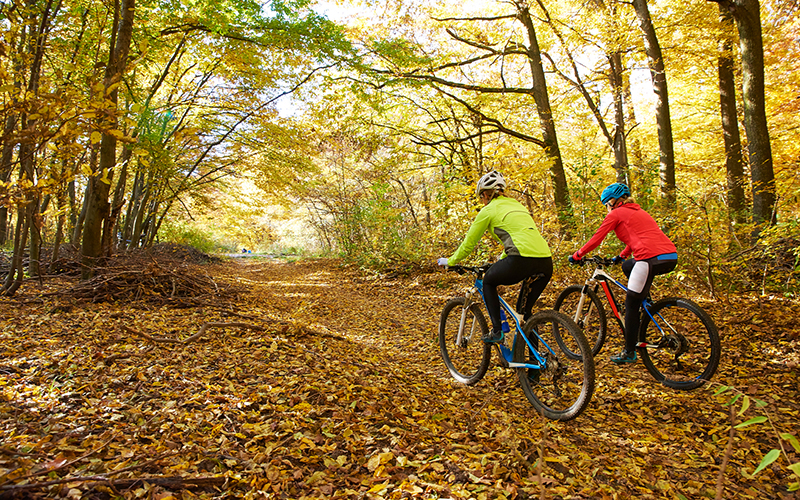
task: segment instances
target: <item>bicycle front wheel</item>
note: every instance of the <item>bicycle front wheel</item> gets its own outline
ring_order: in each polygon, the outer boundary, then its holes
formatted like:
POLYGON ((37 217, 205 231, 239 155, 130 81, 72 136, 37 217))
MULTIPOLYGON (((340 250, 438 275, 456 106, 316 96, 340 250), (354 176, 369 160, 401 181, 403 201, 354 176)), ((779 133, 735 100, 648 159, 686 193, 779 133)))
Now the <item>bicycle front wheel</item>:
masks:
POLYGON ((539 358, 543 359, 542 368, 516 368, 522 389, 527 398, 540 414, 550 419, 564 421, 573 419, 585 410, 591 400, 595 385, 595 367, 589 344, 581 330, 570 318, 559 312, 550 310, 537 313, 524 324, 523 331, 531 345, 528 344, 522 336, 518 335, 514 347, 514 361, 519 363, 540 364, 531 347, 537 351, 539 358), (573 347, 574 351, 567 354, 560 346, 559 337, 573 347))
POLYGON ((639 339, 646 342, 648 346, 637 348, 646 368, 656 380, 668 387, 683 390, 691 390, 701 386, 713 376, 719 364, 721 353, 721 346, 717 328, 710 316, 697 304, 685 298, 667 298, 658 301, 649 308, 650 314, 643 312, 639 339))
POLYGON ((465 310, 465 297, 456 297, 448 301, 442 311, 440 319, 438 339, 442 358, 451 375, 459 382, 469 385, 475 384, 486 374, 491 358, 491 352, 489 344, 484 343, 482 339, 488 332, 487 322, 478 304, 473 303, 469 308, 465 310), (463 331, 459 343, 458 336, 463 314, 464 318, 463 331))
MULTIPOLYGON (((587 295, 580 310, 578 309, 584 285, 572 285, 565 288, 559 295, 555 302, 554 309, 567 315, 581 328, 590 346, 593 355, 597 355, 603 347, 606 337, 607 320, 603 305, 597 294, 592 290, 587 290, 587 295)), ((570 352, 576 355, 575 346, 561 343, 565 340, 561 339, 559 346, 566 352, 570 352)))

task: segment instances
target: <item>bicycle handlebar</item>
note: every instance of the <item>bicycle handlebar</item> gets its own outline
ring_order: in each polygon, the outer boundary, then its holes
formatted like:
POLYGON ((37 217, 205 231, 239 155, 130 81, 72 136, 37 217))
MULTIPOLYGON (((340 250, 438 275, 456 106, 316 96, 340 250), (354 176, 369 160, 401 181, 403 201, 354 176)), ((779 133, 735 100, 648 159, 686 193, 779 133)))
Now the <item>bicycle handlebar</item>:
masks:
POLYGON ((593 263, 600 267, 607 266, 611 266, 615 265, 612 258, 608 258, 596 256, 591 257, 585 257, 580 260, 589 263, 593 263))
POLYGON ((459 274, 472 273, 476 275, 481 276, 491 267, 491 264, 485 264, 481 266, 467 266, 459 265, 449 266, 444 269, 454 271, 459 274))

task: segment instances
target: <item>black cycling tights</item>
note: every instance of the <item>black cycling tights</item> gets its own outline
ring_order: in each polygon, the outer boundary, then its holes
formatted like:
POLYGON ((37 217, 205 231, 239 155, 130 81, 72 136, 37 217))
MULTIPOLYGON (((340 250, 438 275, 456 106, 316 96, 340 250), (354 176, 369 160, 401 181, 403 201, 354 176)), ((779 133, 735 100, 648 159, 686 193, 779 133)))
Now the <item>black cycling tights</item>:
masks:
POLYGON ((532 315, 533 305, 541 294, 552 277, 553 265, 551 257, 538 258, 534 257, 508 256, 491 266, 484 276, 484 297, 494 331, 500 331, 501 327, 500 314, 500 305, 497 290, 498 286, 515 284, 525 280, 521 287, 516 306, 516 311, 522 315, 525 321, 532 315))
POLYGON ((671 272, 676 266, 678 260, 660 260, 656 258, 638 261, 633 259, 626 260, 622 265, 622 270, 629 279, 625 305, 625 349, 629 352, 633 352, 638 341, 638 336, 640 325, 640 308, 644 299, 648 296, 654 277, 671 272))

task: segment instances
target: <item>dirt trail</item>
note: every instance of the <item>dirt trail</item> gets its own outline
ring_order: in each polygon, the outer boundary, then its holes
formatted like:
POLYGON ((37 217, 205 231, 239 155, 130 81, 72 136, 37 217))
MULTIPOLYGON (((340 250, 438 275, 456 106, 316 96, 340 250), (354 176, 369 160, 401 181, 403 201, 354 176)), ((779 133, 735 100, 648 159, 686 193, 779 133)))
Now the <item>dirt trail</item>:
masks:
MULTIPOLYGON (((713 497, 728 436, 728 409, 707 390, 682 393, 658 387, 640 364, 620 369, 599 356, 596 395, 586 412, 570 423, 543 421, 523 396, 513 372, 493 367, 474 388, 453 382, 440 359, 436 339, 437 318, 444 302, 467 285, 461 277, 441 272, 394 278, 373 276, 330 260, 287 262, 279 260, 235 259, 195 269, 244 292, 204 307, 166 307, 146 303, 74 303, 68 298, 35 299, 36 287, 23 290, 19 299, 0 298, 0 426, 5 440, 0 449, 0 498, 25 475, 55 467, 48 477, 88 477, 68 484, 84 498, 108 498, 109 485, 95 485, 97 474, 112 474, 123 497, 133 497, 148 477, 172 478, 152 491, 153 496, 190 493, 203 498, 534 498, 569 499, 713 497), (155 343, 129 329, 154 337, 187 338, 208 322, 232 325, 213 329, 189 344, 155 343)), ((771 361, 785 359, 793 348, 780 328, 790 309, 774 309, 758 338, 743 327, 750 303, 743 302, 712 310, 721 329, 725 354, 717 381, 746 389, 750 397, 765 400, 779 429, 797 433, 797 374, 771 361), (751 355, 764 352, 770 361, 751 355)), ((788 472, 782 458, 752 480, 741 475, 743 467, 752 471, 766 452, 777 445, 774 433, 760 425, 739 431, 725 478, 723 498, 787 499, 788 472)), ((541 301, 548 306, 561 285, 556 278, 541 301)), ((790 448, 792 464, 800 459, 790 448)))
MULTIPOLYGON (((287 308, 280 312, 302 311, 310 325, 318 324, 358 345, 361 358, 374 360, 382 375, 374 383, 396 383, 395 393, 414 402, 414 410, 424 412, 458 437, 445 447, 451 449, 463 439, 475 439, 474 446, 495 459, 493 481, 517 483, 530 494, 539 494, 536 471, 529 468, 537 459, 545 424, 525 399, 512 372, 494 367, 478 385, 470 389, 452 381, 441 362, 435 338, 439 311, 445 300, 469 285, 460 277, 439 273, 401 279, 370 278, 353 270, 331 268, 330 262, 294 264, 271 264, 261 269, 243 262, 248 275, 271 274, 275 281, 265 291, 287 308)), ((689 498, 715 491, 724 446, 717 439, 727 434, 727 409, 705 389, 686 393, 663 388, 654 383, 642 365, 618 367, 599 356, 597 390, 593 403, 584 415, 569 423, 549 423, 544 452, 548 456, 543 476, 553 488, 554 498, 601 498, 606 497, 673 498, 677 493, 689 498)), ((740 498, 791 498, 790 494, 781 492, 788 481, 763 476, 750 483, 740 476, 746 451, 738 449, 727 473, 726 491, 736 491, 740 498)), ((777 443, 768 443, 770 436, 762 434, 737 444, 760 447, 762 455, 777 443)), ((732 345, 723 319, 718 317, 728 357, 739 357, 732 345)), ((542 297, 541 304, 551 303, 559 285, 553 284, 542 297)), ((718 373, 722 380, 736 375, 725 362, 718 373)), ((619 339, 611 338, 603 354, 618 348, 619 339)), ((775 474, 788 480, 785 469, 774 468, 775 474)), ((749 387, 756 398, 761 388, 749 387)))

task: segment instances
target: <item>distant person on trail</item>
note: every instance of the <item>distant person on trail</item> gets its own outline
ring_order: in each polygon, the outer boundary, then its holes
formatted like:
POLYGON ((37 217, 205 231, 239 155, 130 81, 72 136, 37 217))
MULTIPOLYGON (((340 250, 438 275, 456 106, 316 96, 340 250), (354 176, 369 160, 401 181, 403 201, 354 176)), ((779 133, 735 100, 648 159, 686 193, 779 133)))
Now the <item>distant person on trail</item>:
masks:
POLYGON ((568 258, 571 264, 583 265, 582 258, 598 246, 612 229, 617 236, 626 246, 619 256, 612 258, 615 264, 622 263, 622 270, 628 278, 628 288, 625 304, 625 347, 619 354, 611 357, 611 361, 618 364, 635 362, 637 358, 636 347, 640 322, 640 306, 649 293, 653 279, 657 275, 665 274, 675 269, 677 262, 677 251, 675 245, 662 231, 652 217, 635 202, 627 185, 620 183, 613 183, 605 188, 601 194, 601 203, 607 207, 607 214, 600 226, 590 240, 582 247, 568 258))
POLYGON ((484 298, 493 328, 483 340, 487 343, 498 343, 503 341, 499 301, 497 289, 498 285, 510 285, 522 282, 516 306, 517 313, 523 314, 523 321, 531 317, 533 305, 546 287, 553 274, 552 255, 548 245, 536 227, 533 219, 527 209, 519 202, 505 195, 506 182, 499 172, 491 171, 479 179, 476 188, 476 193, 484 204, 458 249, 448 258, 441 258, 436 262, 441 266, 453 266, 469 255, 487 230, 503 245, 504 251, 499 260, 490 267, 484 276, 484 298))

